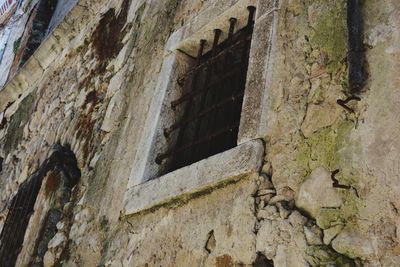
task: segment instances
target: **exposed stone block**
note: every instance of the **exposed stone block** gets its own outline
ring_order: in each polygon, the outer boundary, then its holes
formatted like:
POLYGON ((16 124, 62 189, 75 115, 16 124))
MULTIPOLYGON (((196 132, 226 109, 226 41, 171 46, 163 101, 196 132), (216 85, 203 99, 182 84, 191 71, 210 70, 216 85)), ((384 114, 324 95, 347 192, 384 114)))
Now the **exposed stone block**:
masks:
POLYGON ((331 173, 322 167, 319 167, 313 171, 310 176, 302 185, 298 194, 296 201, 296 206, 302 209, 308 213, 314 218, 316 218, 320 209, 323 208, 336 208, 340 207, 343 203, 342 199, 336 188, 333 188, 331 177, 331 173))
POLYGON ((192 194, 208 189, 211 189, 219 184, 228 182, 257 172, 260 167, 263 153, 263 145, 260 141, 256 140, 242 145, 225 152, 216 155, 158 178, 137 186, 130 188, 125 195, 125 205, 124 214, 132 214, 149 209, 155 206, 165 204, 176 199, 188 197, 192 194))

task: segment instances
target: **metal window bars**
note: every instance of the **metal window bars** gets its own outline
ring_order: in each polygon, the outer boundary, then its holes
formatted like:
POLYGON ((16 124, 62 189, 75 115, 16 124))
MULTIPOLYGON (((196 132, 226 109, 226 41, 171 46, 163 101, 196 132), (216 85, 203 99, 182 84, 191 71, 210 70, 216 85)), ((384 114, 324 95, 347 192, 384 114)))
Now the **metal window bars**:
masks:
POLYGON ((34 205, 41 186, 41 176, 36 175, 26 183, 23 184, 18 192, 12 200, 7 217, 0 236, 0 266, 9 267, 14 266, 16 260, 20 251, 21 251, 25 234, 29 221, 34 209, 34 205))
POLYGON ((156 164, 169 164, 165 171, 169 172, 188 165, 236 146, 247 73, 256 7, 248 6, 249 15, 247 25, 235 33, 237 18, 230 18, 228 38, 219 44, 222 30, 218 29, 214 30, 214 37, 212 49, 203 55, 206 43, 205 39, 201 41, 195 66, 177 80, 178 85, 183 87, 183 96, 171 102, 171 108, 174 112, 178 106, 182 105, 184 112, 181 120, 164 129, 164 136, 173 141, 175 137, 175 143, 171 149, 157 155, 156 164))
POLYGON ((31 216, 34 212, 34 208, 43 180, 49 171, 54 170, 61 172, 66 179, 65 183, 68 188, 71 188, 77 184, 80 178, 81 173, 78 167, 76 158, 70 148, 56 144, 53 153, 28 180, 21 185, 19 190, 13 198, 8 206, 8 212, 6 220, 0 235, 0 267, 11 267, 15 265, 19 254, 23 246, 25 235, 31 216))

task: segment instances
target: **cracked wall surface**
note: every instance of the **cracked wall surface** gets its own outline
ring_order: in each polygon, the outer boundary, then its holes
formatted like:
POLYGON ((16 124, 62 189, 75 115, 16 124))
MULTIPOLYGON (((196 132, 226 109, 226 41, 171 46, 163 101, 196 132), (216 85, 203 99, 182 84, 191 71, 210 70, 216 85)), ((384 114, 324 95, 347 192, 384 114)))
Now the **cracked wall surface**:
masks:
MULTIPOLYGON (((64 207, 65 219, 57 225, 57 233, 49 243, 48 250, 43 257, 44 266, 216 266, 384 266, 397 266, 400 261, 399 177, 400 169, 399 115, 400 5, 397 0, 374 1, 366 0, 362 2, 365 54, 369 77, 359 96, 361 101, 352 100, 347 105, 353 112, 340 106, 337 101, 348 98, 349 88, 347 56, 348 38, 346 1, 300 0, 280 0, 273 12, 272 1, 258 1, 258 10, 272 9, 266 17, 275 14, 277 20, 271 78, 265 100, 260 107, 266 115, 266 131, 262 133, 265 149, 264 163, 259 172, 198 194, 192 198, 176 202, 142 213, 127 216, 121 215, 124 197, 132 167, 132 159, 137 155, 143 129, 165 55, 166 42, 172 33, 205 10, 232 4, 235 0, 214 1, 210 0, 138 0, 90 1, 80 0, 52 36, 59 45, 54 62, 42 66, 40 71, 32 73, 33 84, 2 112, 3 119, 0 129, 0 156, 4 159, 0 176, 0 230, 7 215, 7 204, 22 182, 35 172, 49 155, 54 144, 69 144, 77 159, 82 179, 72 191, 72 201, 64 207), (106 46, 106 40, 112 40, 119 45, 106 46)), ((252 46, 270 49, 267 34, 271 26, 262 17, 258 25, 262 37, 252 46)), ((254 58, 255 70, 264 71, 264 64, 254 58)), ((27 229, 33 233, 40 230, 40 224, 34 224, 27 229)), ((37 206, 47 201, 43 194, 37 206)), ((38 62, 42 60, 44 54, 37 54, 38 62)))

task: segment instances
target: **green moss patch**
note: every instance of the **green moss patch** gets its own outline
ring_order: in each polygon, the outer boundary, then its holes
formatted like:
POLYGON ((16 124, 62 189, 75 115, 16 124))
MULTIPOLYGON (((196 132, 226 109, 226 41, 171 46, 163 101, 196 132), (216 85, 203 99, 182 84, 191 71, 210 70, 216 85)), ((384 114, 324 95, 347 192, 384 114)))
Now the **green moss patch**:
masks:
POLYGON ((18 51, 21 43, 21 39, 22 39, 21 37, 19 38, 18 39, 14 41, 13 46, 13 53, 16 54, 17 54, 18 51))
POLYGON ((317 217, 317 223, 321 228, 326 229, 339 224, 346 224, 351 223, 361 207, 361 202, 357 196, 356 190, 358 178, 352 167, 349 163, 353 161, 353 157, 361 145, 350 138, 351 132, 354 128, 353 122, 344 121, 329 128, 322 129, 308 138, 304 138, 298 149, 296 160, 297 169, 303 169, 304 174, 304 179, 316 168, 321 166, 330 171, 340 169, 336 177, 339 181, 339 183, 351 187, 350 189, 341 189, 340 191, 344 200, 344 205, 338 209, 322 209, 320 213, 317 217))
POLYGON ((325 5, 329 5, 328 9, 322 16, 318 17, 314 32, 310 41, 312 45, 327 53, 329 60, 327 68, 328 72, 336 72, 341 66, 343 61, 346 57, 347 53, 347 36, 346 1, 342 0, 337 1, 328 1, 330 2, 323 1, 325 5))
POLYGON ((307 248, 306 253, 306 259, 308 263, 312 266, 338 266, 349 267, 356 266, 354 260, 336 252, 328 246, 322 245, 320 246, 311 246, 307 248))
POLYGON ((345 166, 346 162, 348 163, 354 153, 352 149, 346 149, 346 146, 349 146, 350 133, 354 127, 353 123, 346 121, 329 128, 324 128, 316 132, 308 138, 304 138, 297 150, 296 161, 298 168, 306 168, 306 173, 309 174, 316 167, 321 166, 328 170, 340 169, 345 166))
POLYGON ((22 139, 23 135, 23 130, 26 123, 27 123, 32 112, 34 101, 34 97, 31 95, 26 96, 21 102, 17 111, 11 116, 9 125, 5 139, 4 149, 5 155, 16 149, 18 145, 22 139))

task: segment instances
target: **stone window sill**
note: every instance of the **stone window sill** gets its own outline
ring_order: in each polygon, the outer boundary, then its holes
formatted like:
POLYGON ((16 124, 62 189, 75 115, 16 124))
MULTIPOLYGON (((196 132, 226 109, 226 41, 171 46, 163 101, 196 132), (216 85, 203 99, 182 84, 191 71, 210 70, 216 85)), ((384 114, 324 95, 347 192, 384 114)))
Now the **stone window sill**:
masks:
POLYGON ((162 206, 183 198, 189 198, 195 194, 229 182, 238 180, 253 173, 257 173, 262 163, 264 151, 263 143, 259 140, 252 140, 229 150, 182 168, 145 183, 132 187, 126 191, 124 202, 124 215, 129 215, 138 213, 158 206, 162 206))

